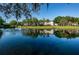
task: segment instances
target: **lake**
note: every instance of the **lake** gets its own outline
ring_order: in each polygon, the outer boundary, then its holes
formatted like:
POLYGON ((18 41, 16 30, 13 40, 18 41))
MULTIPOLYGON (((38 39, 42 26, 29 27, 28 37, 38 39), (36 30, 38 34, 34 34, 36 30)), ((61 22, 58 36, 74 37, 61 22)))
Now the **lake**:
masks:
POLYGON ((77 54, 75 55, 79 54, 79 30, 70 30, 54 29, 47 29, 49 30, 45 29, 38 29, 40 30, 36 29, 24 29, 16 28, 14 29, 0 29, 0 55, 70 55, 77 54))

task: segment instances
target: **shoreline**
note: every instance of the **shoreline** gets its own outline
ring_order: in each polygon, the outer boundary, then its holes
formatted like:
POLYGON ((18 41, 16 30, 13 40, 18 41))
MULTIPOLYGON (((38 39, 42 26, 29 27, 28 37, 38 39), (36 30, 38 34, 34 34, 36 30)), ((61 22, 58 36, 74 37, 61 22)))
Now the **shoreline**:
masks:
POLYGON ((79 29, 79 26, 19 26, 16 28, 20 28, 29 29, 79 29))

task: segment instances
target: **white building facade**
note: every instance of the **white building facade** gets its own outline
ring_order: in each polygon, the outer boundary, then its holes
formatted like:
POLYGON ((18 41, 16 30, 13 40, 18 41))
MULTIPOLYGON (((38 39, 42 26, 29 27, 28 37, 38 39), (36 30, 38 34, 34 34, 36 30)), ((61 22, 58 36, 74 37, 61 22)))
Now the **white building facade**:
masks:
POLYGON ((49 25, 53 26, 55 24, 52 22, 44 22, 44 25, 49 25))

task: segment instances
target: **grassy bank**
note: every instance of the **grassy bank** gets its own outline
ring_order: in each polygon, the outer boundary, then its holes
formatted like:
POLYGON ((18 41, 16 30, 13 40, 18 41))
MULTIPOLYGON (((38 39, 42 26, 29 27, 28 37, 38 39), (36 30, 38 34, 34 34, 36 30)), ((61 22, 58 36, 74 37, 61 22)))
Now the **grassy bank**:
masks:
POLYGON ((53 28, 58 29, 79 29, 79 26, 18 26, 18 28, 22 28, 35 29, 51 29, 53 28))
POLYGON ((53 26, 53 28, 60 29, 79 29, 79 26, 53 26))
POLYGON ((50 26, 18 26, 18 28, 23 28, 34 29, 52 29, 54 27, 50 26))

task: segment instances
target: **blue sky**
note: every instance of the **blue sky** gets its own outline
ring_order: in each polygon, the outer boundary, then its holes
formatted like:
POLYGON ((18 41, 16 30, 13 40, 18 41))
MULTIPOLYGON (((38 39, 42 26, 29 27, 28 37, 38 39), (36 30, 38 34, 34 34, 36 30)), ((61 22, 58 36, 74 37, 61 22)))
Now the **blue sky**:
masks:
MULTIPOLYGON (((52 20, 56 17, 59 16, 68 16, 79 17, 79 4, 77 3, 69 3, 71 4, 63 3, 53 3, 49 4, 48 10, 46 6, 47 5, 43 5, 40 10, 39 13, 35 13, 31 14, 34 16, 32 17, 36 17, 40 19, 45 18, 52 20)), ((11 17, 13 18, 8 19, 11 20, 16 18, 11 17)), ((1 13, 0 15, 2 15, 1 13)), ((8 21, 8 20, 7 19, 7 21, 8 21)))
POLYGON ((53 20, 55 17, 60 16, 68 16, 79 17, 79 4, 75 3, 71 4, 66 4, 68 3, 64 4, 66 3, 56 3, 52 4, 49 4, 49 7, 47 11, 46 6, 41 7, 41 9, 39 13, 33 16, 35 16, 39 18, 47 18, 51 20, 53 20))

